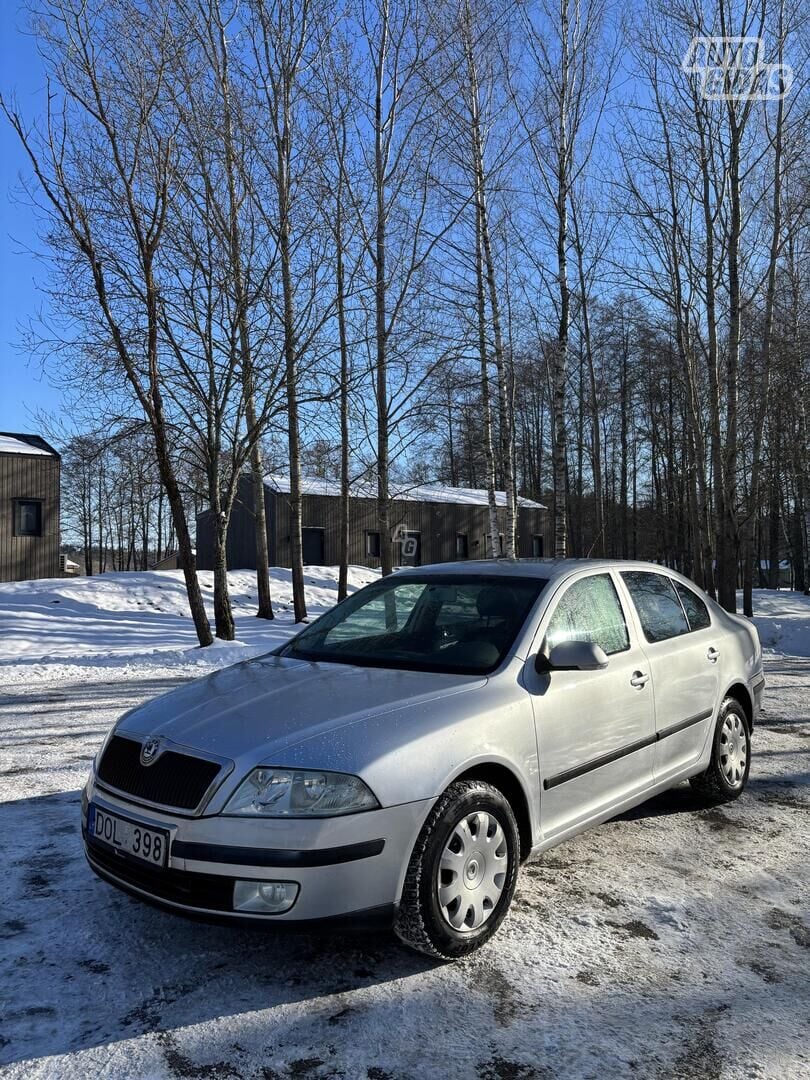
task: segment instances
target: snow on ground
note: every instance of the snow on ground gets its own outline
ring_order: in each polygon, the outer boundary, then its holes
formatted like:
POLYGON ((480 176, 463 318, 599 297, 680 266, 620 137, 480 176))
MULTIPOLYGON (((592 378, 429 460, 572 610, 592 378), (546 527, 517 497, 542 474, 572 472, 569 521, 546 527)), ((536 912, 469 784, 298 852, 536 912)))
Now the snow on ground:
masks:
MULTIPOLYGON (((782 590, 776 591, 754 590, 754 622, 757 628, 765 657, 776 656, 810 657, 810 597, 797 592, 782 590)), ((738 597, 739 606, 742 611, 742 593, 738 597)))
MULTIPOLYGON (((0 667, 0 1069, 4 1079, 150 1078, 408 1080, 637 1077, 658 1080, 805 1080, 810 1074, 810 912, 810 812, 810 599, 790 593, 756 593, 757 623, 767 641, 765 714, 756 734, 750 789, 737 803, 708 809, 683 786, 550 852, 522 870, 513 911, 493 943, 463 963, 438 965, 408 952, 386 937, 274 933, 193 923, 140 904, 96 879, 84 863, 78 829, 79 792, 93 755, 110 724, 127 708, 199 672, 187 658, 191 634, 174 586, 156 591, 155 580, 172 583, 175 575, 134 575, 130 592, 119 576, 104 583, 50 582, 28 588, 29 608, 16 587, 0 586, 0 644, 7 657, 24 645, 23 663, 0 667), (17 646, 5 637, 19 619, 17 646), (161 649, 136 662, 137 649, 161 649), (59 598, 60 616, 48 609, 59 598)), ((238 623, 244 650, 265 648, 291 627, 282 621, 255 640, 246 597, 238 623)), ((328 598, 327 571, 312 572, 312 586, 328 598)))
MULTIPOLYGON (((113 668, 125 674, 199 674, 261 654, 279 645, 293 632, 290 570, 271 568, 271 585, 276 619, 270 622, 256 619, 256 579, 253 571, 234 571, 228 574, 238 638, 235 642, 217 642, 211 647, 200 650, 189 610, 182 571, 154 571, 0 584, 0 682, 9 685, 57 676, 81 677, 80 668, 91 679, 103 668, 113 668)), ((333 567, 306 567, 305 578, 308 615, 317 616, 336 602, 337 569, 333 567)), ((349 567, 350 592, 374 579, 379 573, 362 567, 349 567)), ((213 621, 213 572, 200 570, 198 577, 213 621)))

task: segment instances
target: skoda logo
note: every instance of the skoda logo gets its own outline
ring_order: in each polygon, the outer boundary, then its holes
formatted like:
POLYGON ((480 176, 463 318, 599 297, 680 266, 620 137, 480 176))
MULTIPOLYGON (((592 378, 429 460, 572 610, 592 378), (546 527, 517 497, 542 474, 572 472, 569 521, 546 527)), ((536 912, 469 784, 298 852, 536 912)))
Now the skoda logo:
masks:
POLYGON ((140 755, 140 761, 142 765, 147 766, 153 763, 159 755, 161 747, 161 740, 158 736, 149 739, 142 744, 140 755))

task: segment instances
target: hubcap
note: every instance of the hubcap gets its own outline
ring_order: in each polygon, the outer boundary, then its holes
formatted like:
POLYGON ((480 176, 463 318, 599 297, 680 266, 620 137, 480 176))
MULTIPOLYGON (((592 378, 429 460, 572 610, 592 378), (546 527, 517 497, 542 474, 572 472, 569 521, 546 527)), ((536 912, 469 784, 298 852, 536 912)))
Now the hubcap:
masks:
POLYGON ((748 758, 748 740, 744 722, 738 714, 731 712, 724 719, 720 734, 719 755, 721 769, 728 784, 733 788, 737 788, 742 785, 748 758))
POLYGON ((495 816, 487 812, 477 811, 464 817, 455 826, 443 850, 439 864, 437 883, 437 893, 440 909, 445 919, 455 931, 466 932, 476 930, 490 918, 503 891, 508 867, 508 847, 503 829, 495 816))

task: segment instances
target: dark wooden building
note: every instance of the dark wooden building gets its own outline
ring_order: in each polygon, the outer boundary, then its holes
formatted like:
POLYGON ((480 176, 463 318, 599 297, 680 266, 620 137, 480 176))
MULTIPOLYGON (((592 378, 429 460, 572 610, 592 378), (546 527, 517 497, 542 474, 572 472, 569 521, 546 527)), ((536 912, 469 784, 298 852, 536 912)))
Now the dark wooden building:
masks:
MULTIPOLYGON (((416 485, 400 489, 390 501, 395 565, 418 565, 487 556, 488 506, 485 490, 431 485, 416 485)), ((304 563, 312 565, 336 565, 339 561, 339 485, 336 481, 308 478, 302 482, 304 563)), ((375 495, 368 487, 357 486, 353 491, 350 507, 349 564, 376 568, 380 566, 380 542, 375 495)), ((291 566, 289 478, 273 475, 264 481, 270 566, 291 566)), ((238 496, 231 518, 227 548, 228 568, 233 569, 256 568, 252 485, 246 476, 240 483, 238 496)), ((540 557, 550 550, 548 514, 542 504, 521 498, 518 516, 518 556, 540 557)), ((213 527, 209 510, 197 517, 197 568, 213 568, 213 527)), ((497 494, 502 532, 505 526, 505 497, 502 492, 497 494)))
POLYGON ((35 435, 0 432, 0 581, 17 581, 60 576, 60 455, 44 439, 35 435))

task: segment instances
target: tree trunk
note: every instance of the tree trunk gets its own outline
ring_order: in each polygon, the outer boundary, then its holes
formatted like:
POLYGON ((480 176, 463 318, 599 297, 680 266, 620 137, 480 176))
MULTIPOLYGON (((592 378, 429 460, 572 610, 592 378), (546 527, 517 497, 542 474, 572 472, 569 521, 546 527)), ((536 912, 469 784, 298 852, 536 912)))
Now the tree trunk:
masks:
POLYGON ((343 229, 342 210, 343 163, 341 159, 337 193, 335 231, 336 245, 336 269, 337 315, 340 357, 340 382, 339 401, 340 423, 340 485, 338 602, 346 597, 348 590, 348 567, 350 530, 349 439, 349 355, 345 308, 345 276, 343 256, 343 229))
POLYGON ((490 558, 497 558, 500 553, 499 524, 496 497, 495 464, 492 433, 492 420, 490 386, 486 334, 486 307, 481 234, 480 207, 476 199, 476 302, 478 322, 478 342, 481 377, 481 408, 482 438, 485 462, 488 515, 488 554, 490 558))
POLYGON ((274 619, 269 573, 269 561, 261 437, 255 406, 255 376, 242 261, 242 249, 236 185, 236 162, 233 141, 233 125, 231 103, 228 43, 218 4, 216 18, 222 64, 221 77, 224 116, 223 137, 229 200, 228 233, 230 257, 239 340, 241 376, 250 453, 249 457, 252 482, 258 606, 256 617, 268 620, 274 619))
POLYGON ((296 624, 307 617, 303 566, 301 473, 297 381, 297 365, 294 318, 293 289, 290 260, 289 223, 284 213, 282 218, 280 250, 284 299, 284 337, 290 478, 290 539, 291 571, 294 617, 296 624))
MULTIPOLYGON (((623 343, 621 356, 620 377, 620 474, 619 478, 620 526, 621 537, 620 544, 621 556, 625 559, 629 558, 628 512, 628 489, 627 446, 629 425, 628 418, 628 360, 627 351, 623 343)), ((655 453, 653 441, 652 451, 654 460, 655 453)))
MULTIPOLYGON (((743 570, 743 611, 746 616, 753 617, 753 535, 759 511, 762 445, 765 421, 770 397, 771 375, 771 362, 776 284, 776 274, 781 236, 782 143, 784 118, 784 99, 781 95, 777 102, 773 143, 774 155, 773 188, 771 206, 771 238, 766 288, 762 351, 762 378, 755 408, 750 488, 747 517, 743 532, 742 550, 743 570)), ((783 57, 784 29, 783 25, 784 5, 781 3, 779 12, 778 61, 781 65, 783 57)))
POLYGON ((567 511, 566 500, 567 476, 566 389, 570 308, 570 295, 567 264, 569 180, 570 172, 570 141, 568 127, 568 101, 570 90, 569 21, 568 0, 560 2, 560 34, 561 50, 559 79, 560 91, 556 153, 557 157, 557 181, 556 194, 557 236, 556 248, 559 297, 559 318, 556 348, 553 359, 553 374, 552 378, 554 425, 553 455, 554 499, 554 553, 556 558, 564 558, 567 553, 567 511))
MULTIPOLYGON (((256 618, 272 620, 274 616, 270 583, 268 534, 265 495, 263 458, 260 441, 258 437, 253 444, 250 454, 250 467, 253 498, 255 547, 256 551, 256 572, 258 603, 256 618)), ((247 424, 252 428, 256 426, 256 419, 252 385, 250 386, 245 399, 247 424)))
POLYGON ((502 554, 496 496, 496 473, 492 431, 491 393, 488 366, 485 281, 489 294, 495 344, 495 359, 498 378, 500 453, 506 500, 506 521, 505 552, 508 558, 515 558, 515 505, 511 426, 507 410, 506 382, 499 306, 488 223, 481 125, 478 75, 473 50, 470 4, 465 3, 464 42, 469 83, 470 134, 473 159, 476 253, 476 302, 481 383, 483 437, 488 508, 488 533, 489 557, 496 558, 502 554))
POLYGON ((204 647, 214 643, 202 596, 183 502, 169 450, 169 435, 163 408, 162 396, 158 376, 158 295, 150 261, 146 258, 144 266, 144 278, 147 313, 147 355, 149 370, 149 417, 153 432, 159 473, 166 492, 178 540, 179 561, 183 570, 191 614, 200 645, 204 647))
POLYGON ((235 627, 228 587, 226 549, 228 525, 227 519, 220 508, 214 514, 214 505, 212 502, 211 510, 214 521, 214 548, 213 557, 215 636, 221 640, 232 641, 235 637, 235 627))
POLYGON ((736 122, 732 121, 732 133, 729 152, 730 157, 729 180, 730 214, 727 257, 729 301, 729 332, 726 353, 725 382, 725 452, 723 456, 723 474, 720 480, 721 496, 718 512, 720 540, 718 544, 718 601, 727 611, 736 612, 736 598, 738 555, 738 533, 736 516, 738 443, 738 378, 741 330, 741 299, 739 265, 739 250, 741 230, 740 155, 740 136, 736 122))
POLYGON ((383 83, 388 45, 388 4, 386 0, 381 9, 382 19, 375 88, 375 114, 374 119, 375 151, 374 180, 376 207, 375 235, 374 240, 376 372, 375 389, 377 420, 377 502, 381 571, 384 576, 393 571, 393 539, 390 526, 389 481, 389 411, 387 373, 387 348, 388 342, 386 260, 386 209, 385 205, 386 161, 383 140, 383 83))
POLYGON ((780 561, 780 505, 778 476, 773 472, 771 476, 769 506, 768 529, 768 585, 770 589, 778 589, 779 585, 780 561))
POLYGON ((197 634, 200 646, 204 647, 214 643, 196 571, 195 559, 182 498, 169 455, 165 434, 165 427, 161 425, 155 430, 156 454, 159 472, 166 494, 177 539, 178 561, 183 573, 191 615, 197 634))

